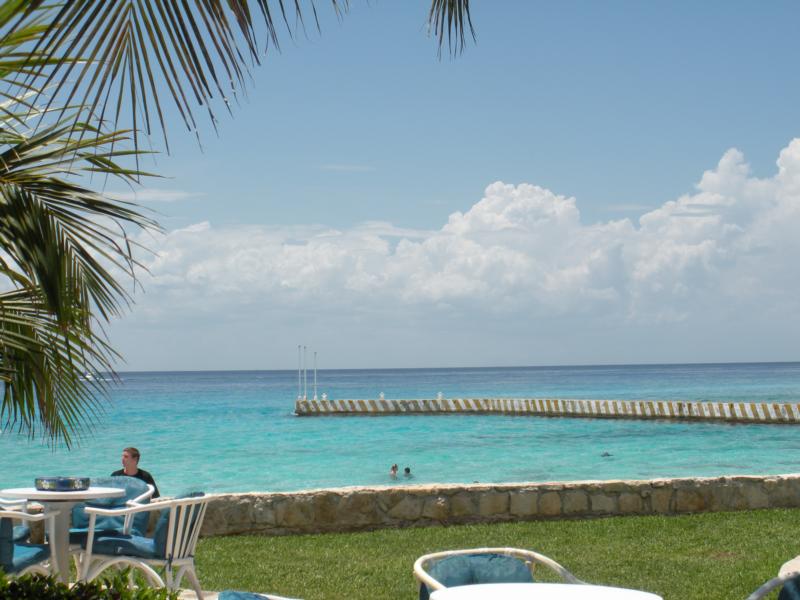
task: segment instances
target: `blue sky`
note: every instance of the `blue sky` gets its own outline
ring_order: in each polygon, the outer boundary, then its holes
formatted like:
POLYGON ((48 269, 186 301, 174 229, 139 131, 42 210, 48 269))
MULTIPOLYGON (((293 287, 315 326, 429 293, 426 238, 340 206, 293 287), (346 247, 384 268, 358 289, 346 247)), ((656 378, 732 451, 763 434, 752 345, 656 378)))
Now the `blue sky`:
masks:
POLYGON ((341 21, 321 2, 322 32, 288 41, 253 71, 253 83, 231 119, 220 111, 219 137, 207 123, 202 130, 203 150, 174 122, 170 136, 172 155, 159 155, 155 167, 168 178, 150 183, 137 199, 160 213, 168 235, 148 243, 156 252, 132 313, 110 327, 111 340, 126 356, 128 369, 292 368, 298 342, 315 348, 326 367, 433 366, 798 359, 794 220, 800 200, 794 181, 795 137, 800 137, 800 77, 797 72, 800 6, 793 2, 480 2, 472 6, 477 39, 459 58, 438 60, 435 42, 424 32, 428 2, 355 2, 341 21))

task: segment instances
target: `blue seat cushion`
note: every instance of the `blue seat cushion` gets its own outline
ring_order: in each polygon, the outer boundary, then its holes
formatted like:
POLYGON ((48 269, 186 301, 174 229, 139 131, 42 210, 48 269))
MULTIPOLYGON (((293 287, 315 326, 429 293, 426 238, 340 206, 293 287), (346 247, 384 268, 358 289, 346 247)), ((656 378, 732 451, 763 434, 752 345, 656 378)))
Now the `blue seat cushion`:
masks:
MULTIPOLYGON (((121 488, 125 490, 125 495, 117 498, 107 498, 94 500, 89 503, 82 503, 76 504, 72 511, 72 527, 70 531, 70 544, 82 543, 86 538, 89 519, 85 511, 86 506, 108 509, 114 509, 125 508, 127 502, 139 496, 147 491, 147 484, 136 478, 124 476, 114 476, 110 477, 92 478, 91 482, 93 486, 121 488)), ((124 526, 124 517, 98 517, 96 521, 96 531, 107 533, 120 533, 124 526)), ((145 535, 149 519, 149 513, 144 512, 134 515, 130 533, 134 535, 145 535)), ((149 503, 148 499, 142 503, 149 503)))
POLYGON ((44 561, 49 559, 50 555, 49 546, 36 544, 14 544, 14 550, 13 563, 11 572, 16 572, 21 571, 30 566, 44 561))
POLYGON ((12 538, 14 543, 22 543, 28 540, 30 536, 30 528, 25 525, 19 525, 13 527, 13 531, 12 538))
MULTIPOLYGON (((112 536, 123 535, 123 523, 120 518, 117 525, 117 518, 113 517, 101 517, 96 520, 95 535, 95 540, 102 536, 112 536)), ((88 527, 74 527, 69 529, 69 543, 72 545, 85 545, 88 534, 88 527)), ((131 535, 141 535, 142 532, 135 530, 132 526, 131 535)))
MULTIPOLYGON (((135 535, 120 535, 100 536, 94 540, 92 551, 94 553, 106 555, 119 555, 134 556, 142 558, 157 558, 154 540, 151 538, 135 535)), ((85 549, 86 542, 82 544, 85 549)))
MULTIPOLYGON (((432 564, 427 570, 429 575, 446 587, 456 587, 460 586, 487 583, 528 583, 533 582, 533 577, 530 569, 524 561, 514 557, 491 553, 482 554, 456 555, 444 558, 432 564)), ((425 585, 421 583, 419 596, 420 600, 428 600, 431 591, 425 585)))
POLYGON ((778 600, 800 600, 800 576, 798 576, 785 582, 778 596, 778 600))
POLYGON ((0 568, 9 573, 13 567, 13 563, 14 549, 15 545, 13 539, 13 523, 11 518, 0 518, 0 568))
POLYGON ((30 566, 49 559, 49 547, 45 545, 23 544, 17 544, 13 542, 13 536, 14 530, 12 520, 8 518, 2 518, 0 521, 0 569, 9 574, 18 572, 30 566))

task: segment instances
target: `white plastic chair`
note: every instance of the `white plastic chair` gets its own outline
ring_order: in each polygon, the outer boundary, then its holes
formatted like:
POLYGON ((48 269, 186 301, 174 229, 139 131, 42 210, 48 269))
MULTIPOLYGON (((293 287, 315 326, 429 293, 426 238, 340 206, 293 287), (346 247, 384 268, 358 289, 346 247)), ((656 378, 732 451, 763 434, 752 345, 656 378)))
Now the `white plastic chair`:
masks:
POLYGON ((89 528, 84 555, 81 560, 81 579, 93 580, 108 568, 130 566, 141 571, 152 585, 177 590, 184 575, 188 578, 199 600, 203 599, 202 590, 195 570, 194 555, 209 497, 197 497, 171 500, 119 509, 105 509, 90 507, 85 509, 89 517, 89 528), (97 516, 129 516, 152 511, 163 511, 152 537, 133 535, 96 535, 95 527, 97 516), (163 571, 163 580, 156 569, 163 571))
MULTIPOLYGON (((13 527, 7 526, 7 532, 0 532, 0 543, 6 544, 10 543, 12 548, 11 558, 12 564, 8 570, 7 574, 15 577, 30 573, 38 573, 46 575, 55 575, 59 570, 52 544, 27 544, 13 543, 13 527), (21 554, 26 555, 20 561, 14 561, 15 554, 19 560, 21 554), (20 567, 13 564, 17 562, 24 565, 20 567)), ((38 514, 31 514, 19 509, 10 510, 0 509, 0 525, 3 519, 8 519, 10 526, 16 520, 26 523, 45 521, 48 531, 53 532, 55 521, 58 511, 51 511, 38 514)))
MULTIPOLYGON (((125 502, 123 506, 130 507, 137 507, 148 503, 155 491, 155 487, 150 484, 145 484, 145 491, 139 495, 125 502)), ((84 551, 81 543, 70 543, 69 551, 72 556, 77 572, 80 573, 82 569, 81 564, 84 555, 84 551)), ((134 514, 130 514, 125 516, 122 521, 122 526, 117 532, 123 535, 130 535, 134 519, 134 514)), ((105 485, 111 487, 116 487, 110 481, 120 477, 110 477, 101 479, 99 485, 105 485)), ((70 538, 74 534, 75 529, 70 529, 70 538)), ((73 519, 75 514, 73 511, 73 519)), ((147 533, 145 531, 140 533, 147 533)))
MULTIPOLYGON (((9 511, 16 511, 28 513, 28 499, 14 499, 0 498, 0 510, 9 511)), ((13 538, 13 542, 24 542, 30 537, 30 528, 26 525, 19 525, 14 527, 13 538)))
POLYGON ((541 565, 550 569, 560 576, 565 582, 575 584, 585 584, 564 567, 548 557, 532 551, 507 547, 505 548, 483 548, 446 551, 428 554, 417 559, 414 564, 413 571, 415 578, 428 589, 421 592, 420 597, 427 597, 427 592, 431 593, 436 590, 445 589, 445 585, 429 574, 428 570, 439 561, 458 556, 494 555, 515 558, 524 562, 530 570, 532 579, 536 566, 541 565))

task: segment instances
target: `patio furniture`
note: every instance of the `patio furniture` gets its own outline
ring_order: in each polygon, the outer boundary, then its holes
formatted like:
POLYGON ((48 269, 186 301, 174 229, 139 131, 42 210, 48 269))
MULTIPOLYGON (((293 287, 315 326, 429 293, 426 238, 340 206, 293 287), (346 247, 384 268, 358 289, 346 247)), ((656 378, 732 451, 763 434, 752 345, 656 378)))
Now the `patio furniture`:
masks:
MULTIPOLYGON (((111 477, 92 478, 90 483, 94 486, 123 489, 124 494, 116 497, 98 499, 75 505, 72 510, 72 525, 69 531, 69 540, 72 550, 73 546, 79 548, 85 542, 88 531, 89 518, 85 511, 87 505, 96 508, 114 509, 140 505, 149 503, 155 488, 136 478, 125 476, 109 476, 111 477)), ((149 516, 145 513, 123 517, 104 517, 97 520, 96 527, 96 532, 110 535, 114 533, 125 534, 134 533, 138 535, 146 535, 149 516)))
POLYGON ((26 488, 15 488, 0 490, 0 496, 37 501, 43 505, 46 513, 50 513, 54 515, 53 525, 49 531, 49 542, 52 546, 56 565, 58 569, 52 569, 61 582, 68 583, 69 579, 69 552, 68 537, 70 512, 76 503, 87 500, 119 496, 124 495, 124 490, 117 488, 92 487, 85 490, 75 491, 46 491, 38 490, 34 487, 26 488))
POLYGON ((417 559, 413 567, 414 576, 420 583, 419 600, 427 600, 434 591, 452 587, 494 583, 533 583, 535 567, 539 565, 547 567, 556 573, 568 583, 577 584, 584 583, 562 566, 548 557, 532 551, 513 548, 479 548, 439 552, 425 555, 417 559))
POLYGON ((40 573, 46 575, 58 572, 58 564, 52 546, 47 544, 39 544, 19 543, 14 541, 13 520, 19 520, 26 522, 46 521, 49 530, 53 531, 56 513, 51 511, 38 514, 31 514, 17 510, 0 510, 0 568, 8 575, 17 576, 29 573, 40 573))
POLYGON ((293 599, 285 597, 267 594, 263 594, 250 592, 245 592, 230 590, 226 590, 219 593, 217 600, 293 600, 293 599))
MULTIPOLYGON (((13 499, 0 498, 0 510, 10 511, 18 511, 27 513, 27 500, 21 499, 11 500, 13 499)), ((29 526, 24 524, 20 524, 13 527, 13 543, 22 543, 29 540, 31 531, 29 526)), ((20 521, 23 519, 16 519, 20 521)))
POLYGON ((763 584, 748 596, 746 600, 759 600, 765 597, 778 587, 782 587, 778 597, 781 600, 796 600, 800 599, 800 573, 791 573, 787 575, 774 577, 763 584))
POLYGON ((435 591, 431 596, 431 600, 554 600, 663 600, 660 596, 648 592, 623 588, 585 584, 549 583, 491 583, 446 588, 435 591))
MULTIPOLYGON (((110 509, 122 508, 150 503, 155 487, 139 479, 127 476, 110 476, 91 479, 91 485, 113 488, 118 488, 124 490, 124 494, 118 497, 104 498, 77 504, 72 509, 72 525, 69 531, 69 551, 73 558, 77 573, 81 572, 80 562, 83 556, 83 550, 88 532, 89 518, 85 511, 87 506, 110 509)), ((149 514, 145 513, 123 517, 102 517, 97 520, 96 527, 96 534, 109 535, 120 535, 133 534, 142 536, 146 534, 149 521, 149 514)))
POLYGON ((198 598, 202 600, 202 590, 195 571, 194 554, 209 497, 202 495, 189 497, 118 509, 106 509, 87 506, 85 510, 89 517, 88 533, 85 544, 85 552, 81 562, 81 579, 92 580, 108 568, 130 566, 141 571, 151 585, 177 590, 184 575, 188 578, 198 598), (149 514, 155 511, 161 511, 153 537, 132 534, 124 535, 105 535, 97 529, 97 520, 102 517, 126 517, 130 515, 149 514), (163 570, 163 580, 156 569, 163 570))

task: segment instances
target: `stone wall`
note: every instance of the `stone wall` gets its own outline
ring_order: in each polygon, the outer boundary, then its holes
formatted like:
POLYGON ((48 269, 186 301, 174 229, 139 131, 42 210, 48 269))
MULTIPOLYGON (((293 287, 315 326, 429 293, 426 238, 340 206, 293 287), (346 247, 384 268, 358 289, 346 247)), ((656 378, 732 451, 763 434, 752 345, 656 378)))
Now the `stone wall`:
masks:
POLYGON ((295 413, 299 416, 336 416, 357 415, 384 416, 402 414, 497 414, 557 417, 651 419, 672 419, 686 421, 711 421, 796 424, 800 422, 800 403, 724 402, 693 402, 658 400, 588 400, 537 398, 447 398, 404 400, 388 400, 380 398, 361 400, 308 400, 298 399, 295 403, 295 413))
POLYGON ((256 493, 215 495, 209 505, 203 528, 203 535, 260 534, 279 535, 300 533, 339 532, 428 525, 627 515, 670 514, 800 506, 800 474, 770 476, 739 476, 704 478, 601 481, 483 485, 428 485, 368 488, 363 487, 314 490, 294 493, 256 493))

